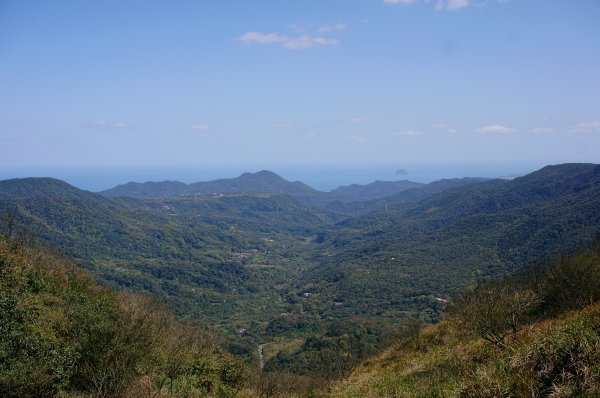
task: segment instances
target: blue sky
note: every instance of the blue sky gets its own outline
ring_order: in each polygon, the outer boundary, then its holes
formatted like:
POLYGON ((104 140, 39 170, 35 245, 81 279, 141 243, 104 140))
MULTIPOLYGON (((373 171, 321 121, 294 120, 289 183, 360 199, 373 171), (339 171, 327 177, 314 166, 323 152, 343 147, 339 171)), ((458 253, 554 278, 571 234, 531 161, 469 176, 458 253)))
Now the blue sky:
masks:
POLYGON ((489 161, 555 163, 570 161, 600 162, 600 2, 596 0, 457 0, 147 1, 54 1, 0 0, 0 168, 48 167, 193 166, 231 164, 281 165, 413 162, 484 162, 489 161))

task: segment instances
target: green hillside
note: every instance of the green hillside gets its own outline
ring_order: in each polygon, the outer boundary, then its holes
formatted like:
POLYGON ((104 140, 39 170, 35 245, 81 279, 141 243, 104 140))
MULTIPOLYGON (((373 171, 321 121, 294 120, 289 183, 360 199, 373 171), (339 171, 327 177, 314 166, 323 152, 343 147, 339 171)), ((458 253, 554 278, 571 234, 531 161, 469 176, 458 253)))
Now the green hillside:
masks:
POLYGON ((552 256, 591 244, 600 232, 600 165, 570 164, 547 167, 518 179, 481 181, 469 179, 435 183, 422 198, 409 189, 391 199, 388 212, 381 208, 354 218, 308 205, 288 195, 275 193, 192 195, 140 198, 111 198, 77 189, 61 181, 41 178, 0 181, 0 226, 5 234, 53 246, 96 276, 100 282, 111 287, 151 293, 180 316, 198 320, 220 336, 228 349, 256 364, 258 360, 257 347, 265 344, 265 369, 331 378, 340 376, 364 358, 381 350, 400 333, 405 322, 416 318, 428 323, 440 320, 447 300, 458 295, 468 284, 513 273, 552 256))
POLYGON ((407 328, 405 338, 397 342, 382 354, 363 363, 347 378, 338 382, 321 396, 330 398, 411 397, 494 397, 598 397, 600 393, 600 246, 578 252, 574 256, 537 268, 537 273, 529 272, 518 277, 479 286, 466 292, 452 305, 450 315, 439 324, 421 329, 407 328), (502 346, 495 345, 486 340, 490 335, 503 336, 502 346))
POLYGON ((304 274, 300 289, 309 289, 343 305, 336 306, 336 311, 345 315, 402 317, 407 308, 426 312, 425 319, 436 320, 439 314, 438 298, 450 298, 458 292, 476 275, 480 278, 490 278, 518 271, 522 267, 561 252, 570 252, 595 240, 600 232, 600 165, 562 165, 547 167, 524 177, 509 181, 495 180, 444 191, 397 212, 377 212, 343 221, 324 235, 322 261, 304 274))
MULTIPOLYGON (((418 186, 400 185, 401 189, 394 191, 377 189, 377 185, 373 186, 376 183, 362 186, 357 191, 362 193, 366 187, 370 189, 351 202, 346 198, 341 198, 333 201, 326 205, 325 209, 329 211, 350 215, 364 214, 375 211, 381 211, 385 209, 392 212, 401 210, 412 204, 450 189, 466 186, 483 182, 487 180, 483 178, 456 178, 452 179, 445 179, 431 182, 427 184, 419 184, 418 186), (390 193, 384 195, 381 191, 390 193)), ((391 182, 383 182, 388 185, 391 182)))
POLYGON ((246 337, 251 339, 251 332, 260 333, 272 317, 286 310, 281 298, 290 280, 297 279, 301 270, 308 267, 307 255, 312 251, 311 237, 324 226, 332 223, 326 215, 312 211, 286 196, 265 194, 257 196, 193 197, 156 200, 111 199, 77 189, 61 181, 49 179, 23 179, 0 181, 0 211, 13 217, 13 234, 23 234, 54 246, 92 272, 104 283, 117 288, 127 288, 151 293, 174 309, 178 315, 199 319, 227 334, 235 334, 239 326, 247 329, 246 337))
POLYGON ((279 333, 291 337, 312 318, 327 320, 323 332, 317 336, 317 342, 306 344, 292 352, 282 353, 267 362, 267 368, 305 372, 321 372, 306 366, 311 363, 328 363, 332 374, 345 371, 340 356, 331 355, 326 360, 321 354, 326 349, 340 352, 340 346, 353 347, 351 362, 357 361, 367 352, 372 352, 385 345, 389 337, 397 335, 399 326, 416 318, 426 322, 437 322, 444 312, 445 302, 458 294, 469 284, 511 274, 562 253, 569 253, 596 240, 600 231, 600 165, 563 165, 548 167, 522 178, 509 181, 496 180, 449 190, 405 208, 399 212, 377 212, 343 221, 323 234, 323 243, 315 266, 304 272, 296 287, 298 293, 308 293, 302 313, 281 315, 277 321, 279 333), (348 330, 357 331, 356 335, 348 334, 348 330))
POLYGON ((338 194, 342 200, 350 201, 366 201, 391 196, 410 189, 417 189, 422 187, 427 184, 418 183, 406 180, 399 181, 376 181, 372 183, 364 185, 354 184, 347 186, 341 186, 331 191, 332 199, 338 194))
MULTIPOLYGON (((3 235, 0 239, 0 395, 7 398, 18 397, 189 397, 292 398, 383 397, 388 396, 411 397, 596 397, 600 391, 600 245, 550 263, 544 263, 512 277, 471 286, 451 303, 449 315, 436 325, 424 327, 418 320, 404 323, 402 336, 386 351, 361 363, 349 362, 356 348, 351 344, 361 332, 360 325, 340 331, 336 345, 309 338, 302 347, 321 345, 322 357, 306 355, 309 360, 327 359, 335 353, 346 365, 331 383, 325 382, 322 374, 310 373, 303 377, 282 373, 258 373, 218 347, 213 336, 191 323, 176 320, 168 311, 151 298, 126 292, 116 293, 97 285, 89 274, 45 249, 33 246, 3 235)), ((325 373, 328 361, 320 361, 311 365, 325 373)))
POLYGON ((242 396, 252 374, 242 362, 219 348, 214 337, 193 324, 176 320, 173 315, 149 297, 126 293, 115 293, 97 285, 90 275, 48 251, 2 236, 0 240, 0 396, 8 398, 91 397, 163 397, 178 396, 229 397, 242 396))
POLYGON ((270 171, 263 170, 255 173, 244 173, 238 177, 189 184, 173 181, 137 183, 131 182, 101 192, 102 195, 110 197, 163 197, 185 195, 205 195, 235 193, 263 193, 286 194, 308 201, 322 194, 307 185, 297 181, 291 182, 270 171))
POLYGON ((286 194, 303 203, 307 203, 321 207, 332 206, 332 210, 340 211, 344 206, 356 207, 360 203, 371 201, 396 195, 406 192, 406 196, 397 200, 408 200, 413 202, 438 192, 442 190, 472 182, 480 182, 484 179, 457 179, 437 181, 429 184, 423 184, 405 180, 397 181, 376 181, 365 185, 353 184, 349 186, 341 186, 329 192, 318 191, 299 181, 291 182, 272 172, 264 170, 254 173, 244 173, 238 177, 186 184, 177 181, 147 182, 143 183, 131 182, 100 192, 106 197, 157 198, 196 195, 243 194, 269 193, 274 194, 286 194))

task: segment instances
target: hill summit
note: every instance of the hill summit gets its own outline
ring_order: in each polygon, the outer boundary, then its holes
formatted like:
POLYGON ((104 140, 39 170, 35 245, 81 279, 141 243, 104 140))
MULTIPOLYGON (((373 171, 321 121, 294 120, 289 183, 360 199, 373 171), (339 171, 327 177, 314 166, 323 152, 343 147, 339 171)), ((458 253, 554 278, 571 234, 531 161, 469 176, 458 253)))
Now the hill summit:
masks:
POLYGON ((271 171, 263 170, 255 173, 243 173, 239 177, 187 184, 175 181, 149 182, 140 183, 131 182, 100 192, 103 196, 116 197, 160 197, 190 195, 206 195, 222 193, 279 193, 294 196, 313 196, 319 192, 299 181, 291 182, 271 171))

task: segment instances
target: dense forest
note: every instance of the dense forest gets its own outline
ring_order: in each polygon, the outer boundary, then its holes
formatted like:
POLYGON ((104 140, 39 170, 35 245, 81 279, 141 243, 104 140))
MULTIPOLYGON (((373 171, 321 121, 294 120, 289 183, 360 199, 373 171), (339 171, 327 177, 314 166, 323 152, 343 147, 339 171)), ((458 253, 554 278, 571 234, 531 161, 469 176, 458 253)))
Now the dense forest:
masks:
POLYGON ((46 249, 29 246, 15 239, 1 237, 0 245, 0 397, 23 397, 86 396, 95 397, 150 396, 234 396, 249 376, 242 362, 218 347, 213 337, 190 322, 176 320, 172 314, 150 297, 131 293, 116 293, 97 285, 88 273, 65 261, 46 249))
MULTIPOLYGON (((144 378, 159 395, 168 386, 182 396, 197 394, 264 394, 286 378, 287 391, 324 391, 322 387, 351 373, 365 360, 399 341, 409 341, 426 324, 442 322, 426 333, 441 333, 455 324, 444 319, 449 309, 454 320, 456 303, 469 303, 465 288, 471 292, 509 275, 524 279, 527 272, 553 259, 592 245, 600 235, 600 166, 588 164, 553 165, 514 180, 456 179, 417 185, 406 181, 345 187, 324 194, 298 182, 289 182, 271 172, 247 173, 235 179, 182 186, 174 182, 130 184, 99 194, 83 191, 61 181, 44 177, 0 181, 0 205, 4 263, 6 297, 6 321, 16 326, 13 342, 23 333, 38 333, 33 325, 42 325, 31 353, 23 351, 23 362, 3 368, 12 384, 29 359, 66 372, 51 378, 50 395, 63 391, 102 395, 87 388, 93 384, 78 373, 93 344, 150 344, 132 351, 144 351, 140 358, 128 359, 129 351, 114 361, 134 361, 127 383, 115 388, 116 397, 144 378), (178 332, 189 337, 196 356, 207 357, 213 370, 210 389, 193 383, 205 376, 190 373, 190 361, 181 375, 167 376, 157 357, 165 359, 178 332), (59 339, 65 339, 57 359, 34 359, 59 339), (49 246, 74 263, 67 265, 38 246, 49 246), (30 298, 41 310, 17 309, 30 298), (75 334, 77 322, 88 323, 89 333, 75 334), (235 381, 223 375, 222 366, 235 368, 235 381), (93 342, 96 327, 103 341, 93 342)), ((537 286, 525 289, 537 297, 522 322, 533 324, 532 319, 553 319, 571 308, 551 302, 547 292, 537 286)), ((468 345, 466 338, 451 331, 449 335, 468 345)), ((21 387, 26 389, 33 377, 24 376, 21 387)), ((41 375, 49 370, 30 368, 41 375)))
MULTIPOLYGON (((536 397, 597 396, 600 390, 600 245, 578 251, 574 255, 539 264, 514 276, 470 286, 451 303, 448 316, 434 326, 425 326, 419 321, 406 322, 394 344, 382 354, 362 362, 342 361, 346 368, 329 381, 315 375, 304 376, 278 372, 260 372, 219 347, 214 337, 193 323, 176 319, 168 310, 148 296, 125 292, 117 293, 97 285, 91 275, 46 249, 4 236, 0 240, 0 395, 4 397, 298 397, 380 397, 384 396, 493 397, 531 396, 536 397)), ((306 350, 305 362, 292 361, 296 368, 313 360, 313 366, 327 366, 327 356, 351 355, 358 334, 356 329, 340 330, 337 344, 324 344, 308 338, 302 347, 320 345, 317 350, 306 350)))

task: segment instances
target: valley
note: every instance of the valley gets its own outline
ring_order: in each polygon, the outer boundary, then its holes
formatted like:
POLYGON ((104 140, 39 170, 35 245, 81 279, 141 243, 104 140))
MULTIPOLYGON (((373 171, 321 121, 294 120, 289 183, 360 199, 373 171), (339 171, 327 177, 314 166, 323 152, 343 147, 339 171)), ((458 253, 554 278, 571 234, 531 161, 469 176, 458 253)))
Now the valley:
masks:
POLYGON ((174 183, 132 184, 100 194, 80 190, 61 181, 44 178, 0 181, 0 211, 12 221, 2 223, 6 234, 18 235, 55 248, 94 274, 100 283, 118 290, 125 289, 152 294, 181 317, 192 320, 218 336, 229 351, 256 365, 260 362, 258 347, 282 347, 264 358, 264 370, 337 377, 347 372, 347 367, 379 351, 400 335, 406 323, 416 319, 427 324, 439 321, 449 301, 470 284, 512 274, 532 264, 592 244, 600 232, 600 166, 588 164, 569 164, 547 167, 515 180, 455 179, 425 184, 381 182, 371 185, 340 188, 329 193, 317 191, 301 183, 291 183, 271 172, 247 173, 236 179, 188 185, 209 188, 189 194, 171 188, 182 186, 174 183), (364 209, 359 217, 351 213, 358 207, 364 209))
POLYGON ((600 0, 560 1, 463 0, 161 1, 32 1, 0 0, 0 313, 0 398, 600 398, 600 0))

